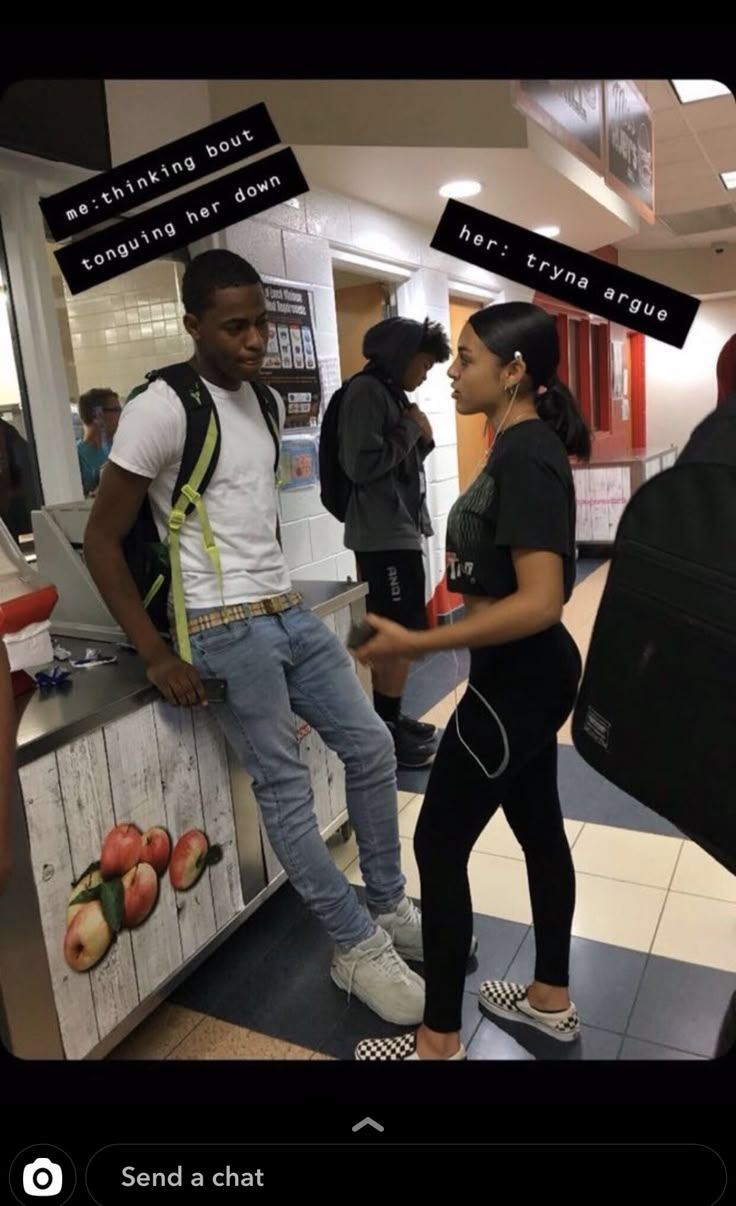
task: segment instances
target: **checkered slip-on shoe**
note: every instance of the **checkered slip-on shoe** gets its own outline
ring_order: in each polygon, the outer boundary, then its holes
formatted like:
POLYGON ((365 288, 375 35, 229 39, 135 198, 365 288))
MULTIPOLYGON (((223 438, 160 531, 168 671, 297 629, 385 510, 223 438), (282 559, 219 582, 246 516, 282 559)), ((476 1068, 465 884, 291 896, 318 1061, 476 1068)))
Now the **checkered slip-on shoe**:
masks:
POLYGON ((479 1009, 489 1017, 500 1017, 528 1025, 563 1042, 571 1042, 580 1036, 580 1022, 575 1005, 571 1003, 568 1009, 554 1013, 537 1010, 528 1002, 526 986, 502 981, 486 981, 481 985, 479 995, 479 1009))
MULTIPOLYGON (((416 1031, 398 1036, 376 1039, 368 1039, 359 1043, 355 1050, 355 1059, 359 1061, 419 1061, 419 1057, 416 1052, 416 1031)), ((452 1061, 465 1060, 466 1056, 465 1048, 461 1045, 459 1051, 448 1059, 452 1061)))

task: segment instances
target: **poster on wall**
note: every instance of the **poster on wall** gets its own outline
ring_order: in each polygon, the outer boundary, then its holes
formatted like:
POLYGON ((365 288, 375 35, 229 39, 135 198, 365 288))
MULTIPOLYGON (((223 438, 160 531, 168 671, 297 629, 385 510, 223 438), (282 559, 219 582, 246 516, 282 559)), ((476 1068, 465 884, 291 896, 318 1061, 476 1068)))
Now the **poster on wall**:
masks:
POLYGON ((532 119, 572 153, 602 175, 604 170, 603 84, 598 80, 519 80, 513 81, 513 99, 516 108, 532 119))
POLYGON ((319 441, 316 431, 285 435, 282 444, 280 471, 282 491, 307 488, 319 484, 319 441))
POLYGON ((654 136, 652 112, 633 80, 610 80, 605 82, 606 167, 605 178, 607 185, 633 206, 648 223, 653 224, 655 220, 654 177, 654 136))
POLYGON ((269 343, 260 378, 280 393, 286 406, 286 428, 305 428, 318 426, 321 395, 319 368, 308 291, 286 285, 265 284, 269 330, 269 343))

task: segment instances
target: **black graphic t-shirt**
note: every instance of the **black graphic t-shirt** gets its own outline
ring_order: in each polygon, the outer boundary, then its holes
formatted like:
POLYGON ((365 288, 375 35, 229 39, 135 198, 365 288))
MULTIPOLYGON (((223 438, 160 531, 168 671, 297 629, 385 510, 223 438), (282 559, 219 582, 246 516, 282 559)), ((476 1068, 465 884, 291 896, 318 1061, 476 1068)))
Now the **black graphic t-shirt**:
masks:
POLYGON ((575 581, 575 531, 576 509, 573 478, 566 450, 556 433, 542 420, 528 420, 515 425, 501 434, 483 471, 454 505, 448 518, 446 543, 447 557, 447 582, 450 589, 460 594, 503 599, 518 590, 511 552, 513 548, 554 552, 564 558, 565 601, 569 601, 575 581))

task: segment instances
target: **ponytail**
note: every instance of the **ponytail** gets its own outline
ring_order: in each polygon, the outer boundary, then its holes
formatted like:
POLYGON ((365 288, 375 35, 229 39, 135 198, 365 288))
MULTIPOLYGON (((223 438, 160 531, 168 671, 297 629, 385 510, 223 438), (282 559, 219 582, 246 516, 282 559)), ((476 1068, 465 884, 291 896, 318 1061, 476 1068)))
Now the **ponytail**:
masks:
POLYGON ((591 452, 591 437, 590 432, 576 400, 567 386, 555 375, 536 401, 538 414, 556 433, 562 441, 569 455, 584 461, 589 460, 591 452))

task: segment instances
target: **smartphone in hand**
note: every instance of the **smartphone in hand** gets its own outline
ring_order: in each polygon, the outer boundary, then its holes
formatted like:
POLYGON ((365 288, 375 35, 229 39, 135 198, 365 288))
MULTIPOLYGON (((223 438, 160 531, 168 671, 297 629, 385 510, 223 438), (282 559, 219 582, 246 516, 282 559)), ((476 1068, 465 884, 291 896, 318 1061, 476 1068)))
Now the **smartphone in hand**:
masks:
POLYGON ((226 698, 227 688, 227 684, 225 680, 216 678, 203 678, 202 682, 208 702, 223 702, 226 698))
POLYGON ((357 624, 352 625, 348 635, 346 644, 348 649, 356 649, 367 643, 372 637, 376 635, 377 631, 371 624, 364 620, 357 624))

